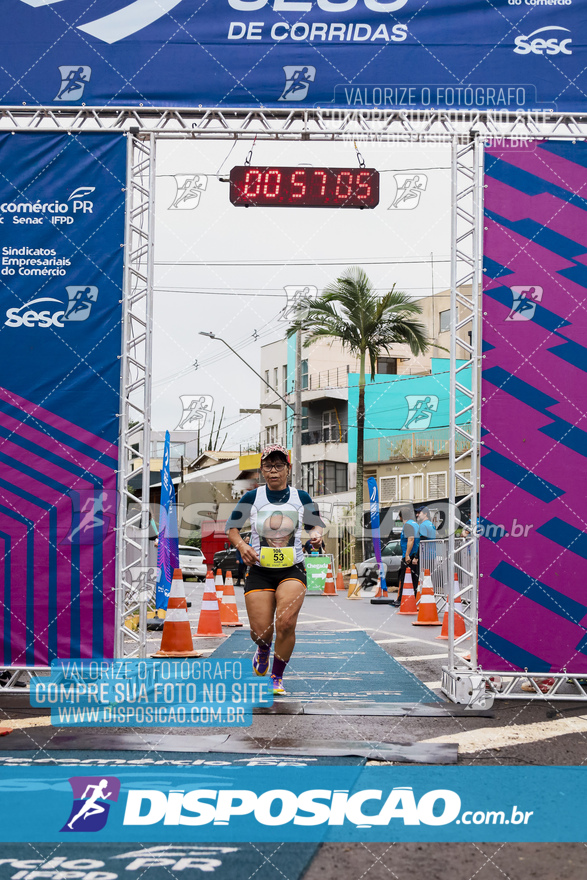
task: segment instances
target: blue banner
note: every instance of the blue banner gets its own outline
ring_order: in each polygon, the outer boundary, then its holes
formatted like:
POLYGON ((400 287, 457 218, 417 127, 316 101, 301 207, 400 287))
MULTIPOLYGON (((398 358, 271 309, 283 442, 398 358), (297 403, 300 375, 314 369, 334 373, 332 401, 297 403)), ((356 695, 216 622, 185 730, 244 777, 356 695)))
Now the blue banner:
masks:
POLYGON ((191 766, 151 768, 102 765, 97 774, 86 769, 58 766, 4 768, 0 782, 0 841, 107 842, 127 841, 168 844, 192 839, 209 843, 256 841, 297 842, 319 841, 384 842, 403 841, 482 842, 581 841, 587 840, 587 810, 584 797, 587 769, 582 767, 373 767, 324 766, 304 767, 191 766))
MULTIPOLYGON (((381 571, 382 558, 381 553, 380 526, 380 515, 377 482, 376 477, 368 477, 368 485, 370 508, 370 523, 375 556, 381 571)), ((386 586, 384 578, 382 576, 382 589, 386 590, 386 586)))
POLYGON ((0 665, 46 665, 56 657, 111 657, 114 649, 115 531, 120 396, 120 362, 126 183, 126 136, 119 134, 88 134, 0 133, 0 527, 0 665))
POLYGON ((583 111, 587 104, 586 4, 576 0, 400 0, 208 0, 116 0, 3 0, 1 16, 0 103, 7 105, 103 106, 304 107, 330 107, 470 110, 475 107, 490 111, 545 110, 583 111))
POLYGON ((171 478, 170 465, 170 433, 166 431, 164 447, 164 453, 161 474, 161 491, 160 514, 158 546, 158 574, 156 594, 156 607, 166 609, 170 592, 174 569, 179 567, 179 553, 177 516, 175 492, 171 478))

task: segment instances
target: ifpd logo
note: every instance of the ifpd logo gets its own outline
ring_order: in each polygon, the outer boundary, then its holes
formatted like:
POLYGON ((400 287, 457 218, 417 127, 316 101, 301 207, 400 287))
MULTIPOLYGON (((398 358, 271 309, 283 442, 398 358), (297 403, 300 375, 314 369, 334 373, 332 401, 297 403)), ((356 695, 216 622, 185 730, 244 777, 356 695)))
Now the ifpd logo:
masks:
POLYGON ((182 414, 178 424, 174 430, 203 429, 206 421, 207 415, 212 412, 213 404, 213 397, 209 395, 181 395, 180 399, 182 406, 182 414))
POLYGON ((108 802, 117 802, 119 796, 121 784, 119 779, 115 777, 73 777, 68 780, 72 788, 74 800, 70 815, 60 832, 97 832, 104 828, 106 824, 111 804, 108 802))
POLYGON ((433 395, 406 395, 405 399, 408 407, 408 414, 404 424, 401 430, 418 431, 428 429, 433 415, 438 410, 439 398, 433 395))
POLYGON ((303 101, 307 96, 310 83, 314 82, 316 74, 316 68, 308 65, 303 66, 299 65, 287 65, 283 67, 286 80, 285 86, 281 95, 278 100, 281 101, 303 101))

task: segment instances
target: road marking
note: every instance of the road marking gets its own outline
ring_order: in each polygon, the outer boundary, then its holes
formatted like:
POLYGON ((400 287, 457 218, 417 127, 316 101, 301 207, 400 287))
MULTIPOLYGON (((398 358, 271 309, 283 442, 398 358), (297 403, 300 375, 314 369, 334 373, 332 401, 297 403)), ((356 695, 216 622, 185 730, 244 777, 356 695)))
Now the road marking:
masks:
POLYGON ((459 748, 459 754, 471 754, 487 749, 499 749, 512 746, 547 740, 556 737, 571 734, 587 734, 587 716, 579 716, 572 719, 568 718, 557 719, 550 721, 502 727, 482 728, 472 731, 464 731, 454 734, 450 734, 424 740, 429 743, 457 743, 459 748))

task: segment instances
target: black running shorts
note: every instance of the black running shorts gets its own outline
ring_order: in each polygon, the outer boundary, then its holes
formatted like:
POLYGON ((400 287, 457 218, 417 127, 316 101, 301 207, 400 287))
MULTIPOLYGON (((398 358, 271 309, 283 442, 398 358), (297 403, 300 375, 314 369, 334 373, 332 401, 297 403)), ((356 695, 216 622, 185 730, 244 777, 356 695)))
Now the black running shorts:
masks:
POLYGON ((245 594, 255 591, 263 591, 267 590, 275 592, 280 583, 286 580, 295 580, 300 582, 305 589, 307 583, 305 567, 303 563, 299 563, 286 568, 268 568, 257 565, 250 566, 245 581, 245 586, 244 590, 245 594))

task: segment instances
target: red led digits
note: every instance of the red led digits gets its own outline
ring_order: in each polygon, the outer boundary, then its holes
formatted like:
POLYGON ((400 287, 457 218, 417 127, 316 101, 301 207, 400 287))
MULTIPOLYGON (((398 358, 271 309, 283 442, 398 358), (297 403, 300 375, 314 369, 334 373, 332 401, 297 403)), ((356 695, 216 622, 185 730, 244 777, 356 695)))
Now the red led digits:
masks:
POLYGON ((230 173, 230 200, 233 205, 245 207, 282 207, 365 208, 375 208, 379 202, 379 172, 375 169, 312 167, 285 167, 267 166, 263 167, 235 166, 230 173))
POLYGON ((326 171, 322 170, 314 169, 313 174, 314 182, 316 182, 317 178, 321 178, 321 183, 318 183, 319 191, 318 196, 324 196, 326 192, 326 188, 328 177, 326 171))
POLYGON ((335 199, 339 200, 342 199, 347 199, 352 196, 352 186, 353 176, 352 172, 343 170, 338 173, 336 180, 335 199))
POLYGON ((282 174, 278 169, 269 169, 263 175, 264 180, 263 187, 263 195, 267 198, 274 199, 279 195, 280 185, 282 174))
POLYGON ((291 195, 292 199, 300 199, 305 196, 307 188, 305 181, 306 174, 305 170, 296 170, 291 176, 291 195))
POLYGON ((368 199, 371 194, 371 187, 369 183, 371 172, 366 170, 359 171, 357 178, 357 182, 356 193, 359 198, 364 199, 368 199))
POLYGON ((245 197, 254 198, 259 195, 260 189, 261 189, 262 177, 260 170, 256 169, 247 170, 245 176, 243 194, 245 197), (252 182, 254 182, 254 189, 250 187, 252 182))

